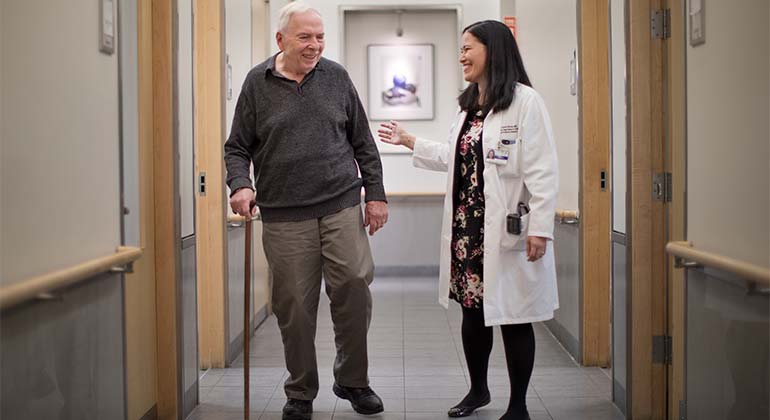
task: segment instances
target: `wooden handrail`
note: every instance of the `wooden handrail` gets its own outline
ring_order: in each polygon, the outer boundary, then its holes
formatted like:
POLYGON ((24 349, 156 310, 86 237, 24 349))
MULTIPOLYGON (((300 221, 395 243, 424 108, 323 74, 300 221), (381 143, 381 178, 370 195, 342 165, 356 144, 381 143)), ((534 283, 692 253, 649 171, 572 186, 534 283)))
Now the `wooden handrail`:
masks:
POLYGON ((696 249, 693 246, 690 242, 681 241, 679 242, 669 242, 666 246, 666 251, 671 255, 689 262, 693 262, 727 272, 732 273, 742 278, 759 284, 765 287, 770 287, 770 269, 762 267, 736 259, 696 249))
POLYGON ((27 279, 7 286, 0 287, 0 310, 4 310, 22 303, 39 296, 83 281, 96 275, 107 272, 117 267, 122 267, 139 259, 143 252, 141 248, 133 247, 119 247, 114 254, 98 258, 70 267, 27 279))
MULTIPOLYGON (((397 199, 402 198, 426 198, 439 197, 443 197, 447 194, 444 192, 422 192, 418 191, 416 192, 386 192, 386 198, 388 199, 393 198, 397 199)), ((365 197, 365 193, 366 192, 362 191, 361 195, 362 201, 365 197)))
POLYGON ((562 219, 574 219, 579 220, 579 211, 577 210, 569 210, 557 209, 555 212, 555 216, 562 219))
MULTIPOLYGON (((238 215, 228 215, 227 220, 228 223, 241 223, 245 222, 246 218, 244 216, 238 215)), ((249 220, 253 221, 256 221, 261 220, 261 215, 258 213, 249 220)))
POLYGON ((399 192, 395 193, 385 193, 388 198, 394 197, 392 198, 400 198, 405 197, 403 198, 414 197, 442 197, 447 194, 444 192, 399 192))

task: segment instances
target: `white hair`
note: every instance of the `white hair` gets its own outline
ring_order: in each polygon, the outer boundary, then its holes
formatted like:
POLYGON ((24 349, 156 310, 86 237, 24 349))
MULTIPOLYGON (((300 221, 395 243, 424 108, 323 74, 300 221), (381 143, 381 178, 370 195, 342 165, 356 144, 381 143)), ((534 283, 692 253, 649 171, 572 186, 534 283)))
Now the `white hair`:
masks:
POLYGON ((300 1, 292 1, 280 9, 279 14, 278 27, 278 31, 282 33, 286 30, 289 24, 291 18, 294 14, 298 13, 302 13, 310 11, 316 13, 320 18, 321 16, 320 12, 316 9, 300 1))

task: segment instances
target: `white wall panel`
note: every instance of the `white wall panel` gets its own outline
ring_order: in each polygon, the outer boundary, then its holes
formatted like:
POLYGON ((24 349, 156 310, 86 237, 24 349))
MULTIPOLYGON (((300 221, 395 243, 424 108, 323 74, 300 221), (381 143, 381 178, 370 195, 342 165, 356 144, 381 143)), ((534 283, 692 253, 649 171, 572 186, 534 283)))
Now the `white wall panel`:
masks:
POLYGON ((0 281, 5 284, 112 253, 120 243, 118 65, 117 55, 99 53, 99 1, 82 2, 35 0, 3 0, 0 4, 0 37, 2 41, 2 98, 2 161, 0 165, 0 188, 2 192, 1 245, 3 262, 0 281))
POLYGON ((732 2, 706 1, 705 45, 687 47, 687 238, 698 248, 751 262, 764 267, 770 266, 770 175, 768 161, 770 150, 769 104, 770 72, 768 54, 768 2, 764 0, 739 0, 732 2))
POLYGON ((559 162, 560 182, 557 206, 562 209, 571 210, 578 210, 579 182, 579 166, 578 97, 570 94, 570 61, 577 50, 577 9, 575 0, 516 0, 516 9, 518 41, 524 63, 534 89, 540 93, 544 100, 551 117, 559 162))

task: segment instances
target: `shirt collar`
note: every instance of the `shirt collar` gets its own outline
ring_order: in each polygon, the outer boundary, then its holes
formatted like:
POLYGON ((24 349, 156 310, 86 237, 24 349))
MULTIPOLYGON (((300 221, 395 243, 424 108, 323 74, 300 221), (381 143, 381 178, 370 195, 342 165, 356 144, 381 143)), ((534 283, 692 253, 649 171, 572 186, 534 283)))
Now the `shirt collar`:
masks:
MULTIPOLYGON (((268 61, 267 66, 265 73, 266 77, 269 74, 281 74, 276 71, 276 61, 277 55, 281 53, 279 52, 270 57, 268 61)), ((319 70, 323 71, 326 70, 326 64, 324 58, 322 57, 311 72, 315 70, 319 70)))

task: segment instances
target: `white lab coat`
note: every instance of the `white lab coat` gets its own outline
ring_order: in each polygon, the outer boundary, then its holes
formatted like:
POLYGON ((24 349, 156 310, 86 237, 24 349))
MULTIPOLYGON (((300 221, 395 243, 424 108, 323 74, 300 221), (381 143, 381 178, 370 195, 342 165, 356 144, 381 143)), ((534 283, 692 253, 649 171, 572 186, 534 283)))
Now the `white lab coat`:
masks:
MULTIPOLYGON (((518 84, 512 105, 504 112, 492 112, 485 118, 483 126, 483 139, 485 214, 483 276, 484 290, 483 295, 485 322, 486 326, 535 322, 553 318, 553 311, 559 309, 553 248, 552 244, 558 184, 558 164, 550 119, 541 96, 530 87, 518 84), (519 202, 527 203, 531 211, 522 218, 522 235, 512 235, 506 231, 506 216, 516 210, 519 202), (527 236, 539 236, 548 238, 546 256, 534 262, 527 261, 526 250, 527 236), (497 150, 500 139, 508 140, 509 157, 505 164, 499 165, 488 162, 487 155, 492 148, 497 150)), ((448 307, 450 275, 455 151, 458 138, 467 114, 459 110, 448 140, 441 143, 418 138, 414 144, 413 164, 420 168, 448 172, 446 197, 444 203, 440 257, 439 301, 444 307, 448 307)))

